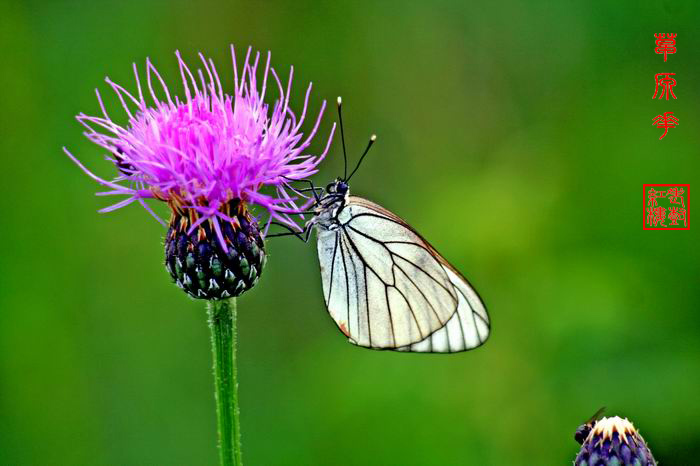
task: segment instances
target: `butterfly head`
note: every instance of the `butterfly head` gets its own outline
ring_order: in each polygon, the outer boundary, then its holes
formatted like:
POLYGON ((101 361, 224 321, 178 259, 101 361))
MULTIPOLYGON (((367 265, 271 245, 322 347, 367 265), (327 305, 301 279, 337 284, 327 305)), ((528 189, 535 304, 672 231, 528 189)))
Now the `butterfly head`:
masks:
POLYGON ((310 220, 311 224, 316 225, 326 230, 333 230, 339 226, 338 216, 343 209, 348 200, 349 192, 349 186, 345 180, 338 178, 326 186, 324 195, 317 200, 314 208, 315 216, 310 220))
POLYGON ((325 191, 329 194, 339 196, 345 196, 349 191, 349 187, 348 183, 344 180, 337 178, 336 180, 328 184, 325 191))

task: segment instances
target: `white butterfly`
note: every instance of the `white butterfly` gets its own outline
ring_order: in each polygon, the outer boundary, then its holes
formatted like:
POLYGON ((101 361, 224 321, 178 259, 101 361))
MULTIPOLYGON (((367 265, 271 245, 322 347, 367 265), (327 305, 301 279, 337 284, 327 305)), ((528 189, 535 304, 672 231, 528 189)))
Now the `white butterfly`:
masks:
MULTIPOLYGON (((320 194, 312 187, 316 200, 313 210, 314 216, 307 222, 304 240, 308 240, 312 227, 317 231, 317 242, 324 297, 329 313, 339 328, 353 344, 367 348, 420 352, 457 352, 472 349, 484 343, 489 336, 490 322, 483 302, 467 280, 407 223, 391 212, 368 200, 350 195, 347 180, 356 172, 357 166, 351 174, 330 184, 320 194)), ((375 140, 373 136, 357 167, 375 140)))

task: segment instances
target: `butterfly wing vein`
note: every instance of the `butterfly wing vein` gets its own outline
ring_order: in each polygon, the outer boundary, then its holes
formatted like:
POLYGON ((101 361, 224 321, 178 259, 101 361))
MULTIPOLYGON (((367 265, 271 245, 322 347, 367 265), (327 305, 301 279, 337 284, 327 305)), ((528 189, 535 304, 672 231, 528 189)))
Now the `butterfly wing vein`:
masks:
POLYGON ((481 345, 488 336, 490 325, 486 310, 479 296, 464 278, 436 252, 434 248, 401 219, 379 206, 361 198, 352 197, 339 216, 341 225, 337 230, 318 230, 318 250, 325 301, 330 314, 342 332, 356 345, 373 348, 421 352, 450 352, 463 351, 481 345))

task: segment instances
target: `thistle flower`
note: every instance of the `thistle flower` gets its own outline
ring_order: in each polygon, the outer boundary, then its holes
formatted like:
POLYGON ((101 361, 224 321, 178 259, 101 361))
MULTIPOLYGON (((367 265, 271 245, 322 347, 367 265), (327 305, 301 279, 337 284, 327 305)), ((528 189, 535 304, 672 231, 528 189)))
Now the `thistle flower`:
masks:
POLYGON ((585 425, 577 431, 576 440, 582 442, 582 446, 574 462, 574 466, 607 466, 618 465, 653 466, 657 464, 644 440, 629 420, 615 416, 598 420, 585 430, 585 425))
POLYGON ((306 116, 312 85, 308 85, 301 114, 297 117, 289 106, 293 73, 292 67, 285 89, 271 64, 268 52, 260 87, 258 81, 259 52, 252 61, 249 48, 239 77, 235 51, 231 46, 234 80, 233 95, 226 94, 213 61, 199 54, 203 67, 193 73, 176 52, 185 98, 174 97, 151 61, 146 61, 146 86, 142 86, 137 67, 133 65, 137 91, 134 96, 121 86, 106 78, 122 105, 128 119, 126 126, 116 123, 108 114, 99 92, 97 96, 102 116, 77 115, 77 120, 87 128, 85 136, 108 151, 116 172, 115 179, 107 180, 92 173, 65 148, 66 154, 87 174, 109 190, 98 195, 125 195, 125 199, 100 211, 109 212, 137 201, 162 223, 166 225, 146 203, 145 199, 156 199, 167 203, 171 211, 165 243, 166 266, 176 284, 195 298, 220 299, 238 295, 256 284, 265 262, 264 236, 272 220, 301 231, 293 216, 307 207, 311 201, 292 189, 289 183, 312 176, 328 151, 335 126, 331 131, 323 152, 319 156, 305 153, 317 131, 325 108, 324 101, 310 132, 306 135, 300 130, 306 116), (248 208, 256 204, 267 214, 262 230, 248 208), (271 80, 279 95, 272 106, 263 101, 271 80), (145 93, 150 96, 151 104, 147 103, 145 93))

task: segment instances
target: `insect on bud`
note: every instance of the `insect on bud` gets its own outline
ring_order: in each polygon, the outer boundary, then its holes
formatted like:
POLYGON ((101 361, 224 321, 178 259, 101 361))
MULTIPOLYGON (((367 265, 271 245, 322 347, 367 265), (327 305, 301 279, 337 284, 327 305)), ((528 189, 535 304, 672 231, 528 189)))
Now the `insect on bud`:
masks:
POLYGON ((224 212, 232 221, 208 219, 197 226, 190 232, 191 227, 197 220, 197 213, 192 209, 183 210, 174 208, 165 242, 165 265, 176 284, 194 298, 214 300, 238 296, 253 287, 258 281, 266 260, 263 238, 257 223, 250 215, 244 203, 235 198, 225 206, 224 212), (213 221, 218 221, 227 250, 222 247, 221 241, 213 225, 213 221))
POLYGON ((657 464, 643 438, 629 421, 616 416, 598 420, 586 431, 587 435, 583 439, 583 435, 579 435, 581 428, 577 431, 577 442, 582 437, 582 446, 574 462, 575 466, 601 466, 624 465, 655 466, 657 464))

